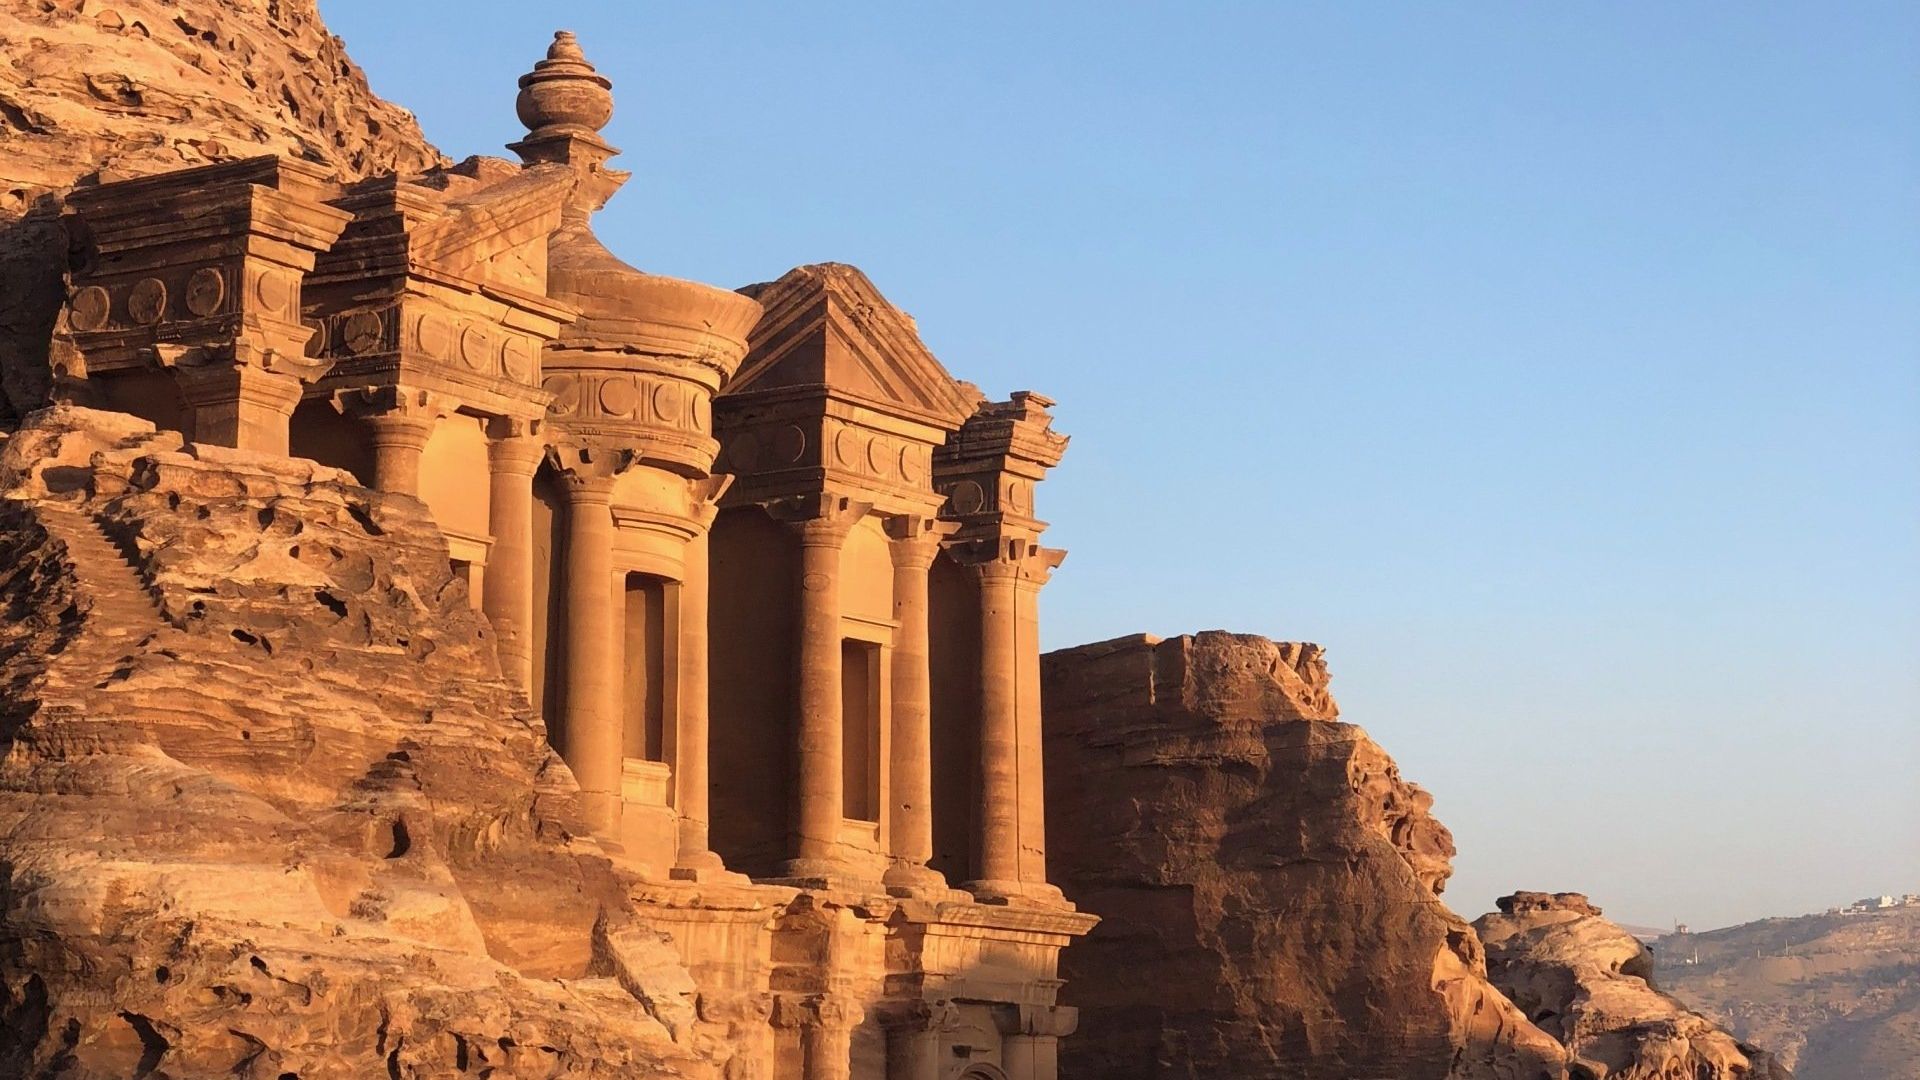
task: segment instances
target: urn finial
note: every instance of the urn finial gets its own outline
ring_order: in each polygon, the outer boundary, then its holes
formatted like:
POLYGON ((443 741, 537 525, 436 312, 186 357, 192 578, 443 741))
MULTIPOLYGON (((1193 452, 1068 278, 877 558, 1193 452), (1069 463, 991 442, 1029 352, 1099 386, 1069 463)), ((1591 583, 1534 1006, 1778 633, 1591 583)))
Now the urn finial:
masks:
POLYGON ((526 142, 535 143, 572 136, 594 139, 611 118, 613 109, 612 82, 588 63, 572 31, 558 30, 543 60, 518 80, 520 91, 515 107, 520 120, 530 130, 526 142))

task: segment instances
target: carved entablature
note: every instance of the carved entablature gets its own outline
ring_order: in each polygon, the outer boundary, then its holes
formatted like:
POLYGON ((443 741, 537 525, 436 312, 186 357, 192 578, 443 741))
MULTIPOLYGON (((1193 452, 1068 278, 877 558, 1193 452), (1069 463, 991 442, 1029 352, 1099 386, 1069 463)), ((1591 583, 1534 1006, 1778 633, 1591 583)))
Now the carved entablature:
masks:
POLYGON ((984 402, 934 457, 935 486, 946 500, 941 515, 962 525, 956 539, 964 542, 1008 536, 1034 537, 1044 530, 1046 524, 1035 515, 1035 487, 1063 456, 1069 437, 1051 431, 1050 400, 1029 391, 1021 391, 1005 402, 984 402))
POLYGON ((572 186, 563 169, 521 170, 507 163, 478 160, 416 180, 383 177, 356 184, 335 201, 355 219, 309 277, 306 313, 315 333, 311 354, 331 361, 334 371, 317 392, 389 381, 427 387, 482 415, 535 418, 544 413, 548 394, 541 389, 541 351, 576 314, 570 306, 546 298, 546 242, 558 225, 572 186))
POLYGON ((933 488, 933 453, 974 410, 976 395, 951 377, 920 341, 911 320, 887 302, 857 268, 833 264, 797 268, 778 281, 742 290, 760 300, 767 310, 750 337, 748 356, 739 374, 714 404, 723 457, 718 467, 740 476, 730 500, 743 503, 830 490, 853 493, 887 515, 927 513, 942 501, 933 488))
POLYGON ((299 160, 265 157, 78 189, 69 195, 68 232, 74 238, 71 292, 63 318, 65 332, 84 358, 89 378, 109 377, 117 371, 209 362, 269 368, 279 356, 281 369, 307 372, 313 367, 302 362, 311 332, 301 319, 303 277, 346 227, 350 215, 326 204, 337 192, 322 169, 299 160))
POLYGON ((719 445, 713 437, 712 392, 705 385, 664 374, 622 369, 552 368, 545 375, 543 386, 552 398, 548 413, 556 428, 581 436, 616 442, 634 449, 642 461, 685 475, 704 476, 710 471, 719 445))
POLYGON ((823 414, 818 402, 788 401, 732 412, 730 429, 725 432, 718 470, 736 475, 744 494, 732 502, 743 503, 830 490, 855 493, 889 515, 931 513, 940 503, 931 486, 933 453, 941 432, 867 410, 829 403, 832 412, 823 414))

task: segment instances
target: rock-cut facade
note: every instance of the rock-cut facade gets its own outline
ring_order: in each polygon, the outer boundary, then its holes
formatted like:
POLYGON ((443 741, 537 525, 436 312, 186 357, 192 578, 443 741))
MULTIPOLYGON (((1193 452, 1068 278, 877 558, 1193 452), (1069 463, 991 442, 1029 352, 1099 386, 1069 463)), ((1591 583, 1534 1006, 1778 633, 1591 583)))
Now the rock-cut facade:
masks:
POLYGON ((645 924, 664 933, 692 981, 700 1025, 725 1045, 730 1077, 1050 1080, 1075 1013, 1058 1003, 1060 951, 1095 924, 1047 880, 1040 710, 1039 593, 1065 553, 1043 545, 1035 490, 1066 449, 1038 393, 993 400, 946 372, 902 314, 853 266, 816 264, 737 291, 644 272, 618 259, 595 236, 592 219, 627 179, 600 133, 613 114, 611 85, 564 32, 520 83, 518 161, 487 159, 350 181, 304 159, 274 154, 80 186, 67 195, 68 299, 54 330, 50 367, 57 401, 136 417, 197 446, 317 463, 386 496, 416 498, 441 534, 479 626, 558 753, 577 808, 573 827, 611 860, 645 924))

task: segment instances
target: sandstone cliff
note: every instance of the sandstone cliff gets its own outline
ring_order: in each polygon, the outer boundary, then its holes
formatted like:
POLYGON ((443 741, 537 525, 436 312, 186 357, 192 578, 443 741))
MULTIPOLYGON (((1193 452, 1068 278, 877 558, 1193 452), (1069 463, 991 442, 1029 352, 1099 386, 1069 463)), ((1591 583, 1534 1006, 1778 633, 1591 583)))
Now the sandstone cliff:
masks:
POLYGON ((1474 923, 1487 949, 1487 967, 1495 983, 1543 1029, 1565 1043, 1579 1069, 1604 1080, 1788 1080, 1790 1074, 1769 1055, 1739 1041, 1653 986, 1653 955, 1636 937, 1610 922, 1580 894, 1520 892, 1500 899, 1500 912, 1486 915, 1474 923))
POLYGON ((1319 648, 1220 632, 1160 641, 1143 635, 1049 654, 1043 662, 1051 865, 1055 881, 1103 923, 1062 958, 1067 998, 1081 1009, 1080 1032, 1062 1045, 1063 1076, 1109 1078, 1506 1078, 1532 1080, 1565 1076, 1563 1048, 1532 1025, 1489 984, 1473 929, 1436 899, 1450 871, 1451 835, 1429 815, 1430 796, 1400 777, 1392 760, 1357 727, 1339 722, 1319 648))
POLYGON ((65 236, 57 224, 62 192, 93 177, 122 178, 265 154, 282 154, 326 165, 344 179, 421 170, 442 162, 409 113, 372 95, 363 74, 321 22, 314 0, 0 0, 0 298, 0 423, 13 421, 44 402, 48 384, 46 353, 55 316, 64 297, 65 236))
POLYGON ((500 1077, 708 1075, 692 1050, 692 983, 669 946, 637 920, 622 881, 574 822, 577 789, 520 695, 499 678, 491 643, 422 504, 358 488, 346 474, 305 462, 188 445, 128 417, 61 408, 34 415, 0 455, 0 801, 0 1075, 329 1077, 483 1075, 500 1077))
POLYGON ((1854 1080, 1859 1077, 1920 1080, 1920 904, 1879 911, 1776 918, 1708 932, 1664 937, 1654 947, 1659 983, 1676 997, 1714 1019, 1737 1036, 1771 1049, 1802 1080, 1854 1080))

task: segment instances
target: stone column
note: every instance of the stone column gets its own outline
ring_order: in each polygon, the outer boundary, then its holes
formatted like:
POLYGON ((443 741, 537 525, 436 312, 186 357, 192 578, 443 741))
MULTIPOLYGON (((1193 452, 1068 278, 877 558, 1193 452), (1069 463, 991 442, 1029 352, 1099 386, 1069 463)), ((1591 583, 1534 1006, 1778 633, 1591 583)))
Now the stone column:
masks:
POLYGON ((564 559, 564 627, 561 702, 562 751, 582 790, 584 811, 591 826, 604 836, 617 835, 622 799, 624 732, 618 697, 620 685, 612 606, 614 527, 610 504, 617 471, 585 462, 561 472, 565 480, 566 516, 564 559))
POLYGON ((490 428, 489 457, 490 480, 489 525, 493 538, 484 580, 482 606, 494 629, 503 673, 524 691, 531 688, 533 617, 532 517, 533 511, 532 482, 544 453, 543 440, 532 433, 533 425, 525 421, 496 420, 490 428))
POLYGON ((854 525, 871 505, 838 496, 824 495, 786 501, 768 508, 797 534, 800 550, 795 687, 793 803, 789 823, 789 857, 785 877, 815 880, 840 871, 839 839, 844 813, 841 602, 840 566, 843 543, 854 525))
POLYGON ((359 417, 366 425, 374 454, 373 475, 368 478, 370 487, 386 492, 418 497, 421 459, 438 419, 448 412, 429 392, 398 386, 380 386, 335 392, 333 406, 345 415, 359 417))
POLYGON ((933 854, 931 707, 928 576, 942 540, 958 526, 915 515, 892 518, 887 524, 893 567, 894 618, 899 624, 892 653, 889 831, 892 861, 884 879, 889 888, 909 892, 921 889, 945 889, 945 878, 927 865, 933 854))
POLYGON ((283 456, 289 454, 289 428, 291 415, 301 398, 305 385, 298 375, 268 371, 245 363, 179 367, 177 385, 192 415, 192 441, 283 456))
POLYGON ((1003 551, 974 565, 979 587, 981 634, 980 704, 981 712, 980 779, 977 810, 979 879, 968 887, 985 894, 1013 895, 1019 892, 1020 761, 1018 684, 1019 668, 1016 627, 1016 595, 1019 564, 1003 551))
POLYGON ((436 418, 420 413, 392 411, 372 414, 365 418, 374 454, 372 486, 381 491, 418 497, 420 493, 420 466, 424 451, 433 433, 436 418))

